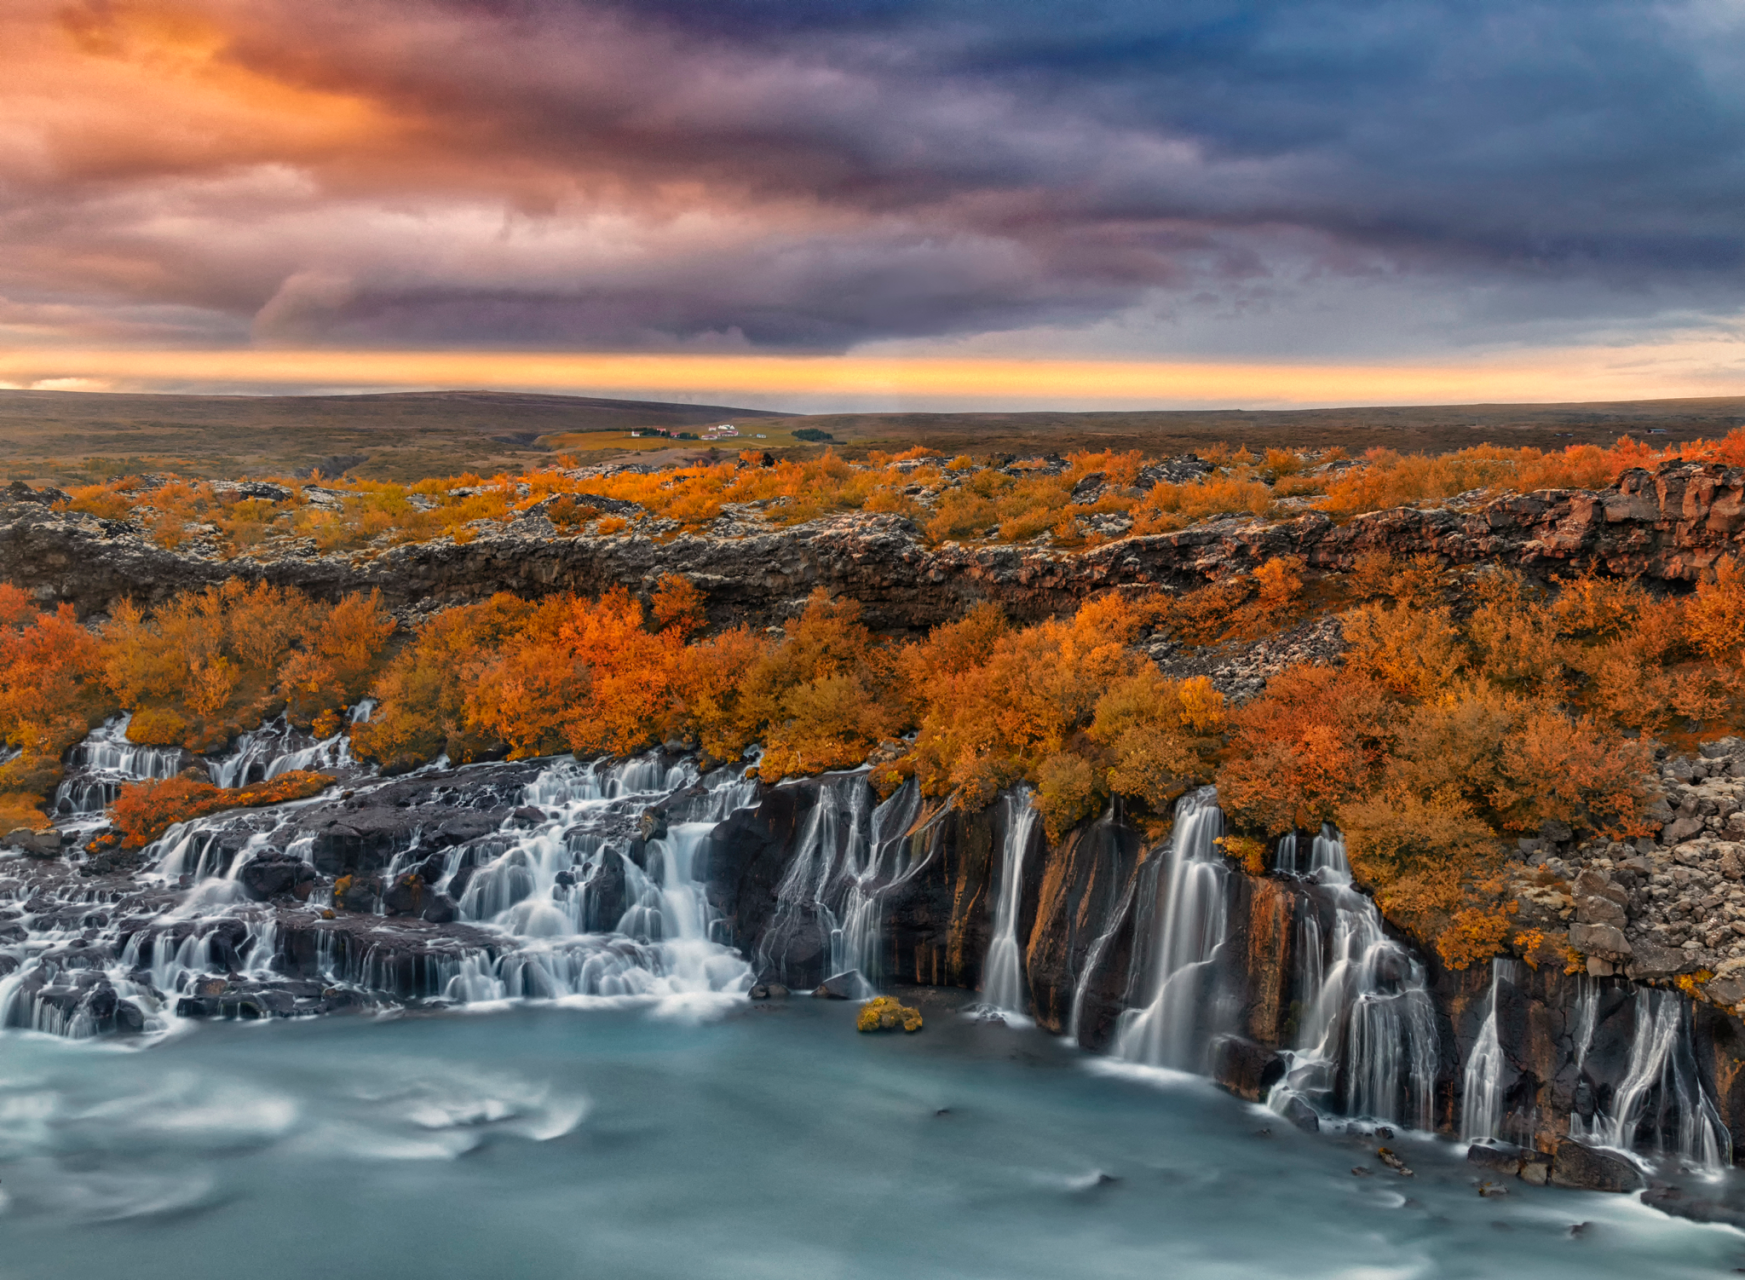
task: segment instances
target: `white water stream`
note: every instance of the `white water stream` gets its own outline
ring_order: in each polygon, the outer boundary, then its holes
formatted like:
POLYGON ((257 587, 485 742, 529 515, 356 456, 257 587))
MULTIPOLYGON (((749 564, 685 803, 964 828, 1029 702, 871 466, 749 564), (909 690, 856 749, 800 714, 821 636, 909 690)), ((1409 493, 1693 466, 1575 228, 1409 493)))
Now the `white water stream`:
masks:
POLYGON ((1426 1129, 1434 1125, 1434 1089, 1439 1040, 1424 967, 1404 946, 1387 936, 1376 904, 1353 887, 1342 841, 1329 827, 1314 841, 1309 858, 1309 894, 1300 907, 1298 943, 1301 1016, 1294 1046, 1287 1051, 1287 1073, 1270 1091, 1267 1103, 1283 1115, 1296 1097, 1324 1113, 1337 1112, 1426 1129), (1325 938, 1320 907, 1331 911, 1331 932, 1325 938))
POLYGON ((1228 935, 1227 877, 1231 874, 1215 841, 1223 833, 1223 816, 1211 787, 1186 794, 1177 802, 1174 828, 1160 870, 1151 872, 1152 887, 1135 944, 1130 989, 1137 999, 1121 1016, 1112 1053, 1130 1062, 1200 1072, 1206 1069, 1213 1040, 1227 1020, 1215 987, 1214 962, 1228 935))
POLYGON ((1516 962, 1500 958, 1492 960, 1492 978, 1484 1020, 1463 1072, 1461 1138, 1469 1142, 1500 1137, 1499 1127, 1502 1116, 1502 1076, 1506 1060, 1501 1047, 1498 1026, 1498 994, 1501 983, 1514 980, 1516 962))
POLYGON ((1004 830, 993 934, 983 972, 983 992, 985 1003, 1000 1011, 1023 1016, 1028 1012, 1024 984, 1021 947, 1017 934, 1024 882, 1024 867, 1040 815, 1033 803, 1030 788, 1022 787, 1003 796, 1004 830))

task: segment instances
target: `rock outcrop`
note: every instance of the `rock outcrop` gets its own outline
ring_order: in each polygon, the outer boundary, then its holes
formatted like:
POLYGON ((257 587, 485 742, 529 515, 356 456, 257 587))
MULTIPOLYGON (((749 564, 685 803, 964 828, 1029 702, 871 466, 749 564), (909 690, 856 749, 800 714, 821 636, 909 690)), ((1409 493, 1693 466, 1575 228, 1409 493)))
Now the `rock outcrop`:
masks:
POLYGON ((537 511, 484 529, 464 544, 449 537, 352 554, 318 554, 311 542, 228 558, 196 543, 181 551, 158 547, 134 524, 58 510, 33 497, 0 490, 0 578, 30 589, 43 602, 72 602, 82 615, 104 613, 124 595, 150 603, 236 575, 293 586, 326 599, 354 590, 379 589, 392 607, 409 613, 507 590, 533 595, 562 590, 649 589, 663 572, 683 573, 706 592, 712 621, 780 622, 816 587, 860 600, 876 628, 921 630, 951 619, 979 600, 996 600, 1016 619, 1029 620, 1069 610, 1088 594, 1108 587, 1188 587, 1285 553, 1303 556, 1312 568, 1345 569, 1364 551, 1433 552, 1456 564, 1499 562, 1539 572, 1586 566, 1673 582, 1692 582, 1740 548, 1745 532, 1745 470, 1678 462, 1628 473, 1606 491, 1550 490, 1504 497, 1472 510, 1403 508, 1366 515, 1341 525, 1319 512, 1275 523, 1228 518, 1168 534, 1128 537, 1077 552, 988 543, 929 545, 903 517, 858 513, 776 528, 729 512, 700 534, 646 518, 624 535, 565 534, 537 511))

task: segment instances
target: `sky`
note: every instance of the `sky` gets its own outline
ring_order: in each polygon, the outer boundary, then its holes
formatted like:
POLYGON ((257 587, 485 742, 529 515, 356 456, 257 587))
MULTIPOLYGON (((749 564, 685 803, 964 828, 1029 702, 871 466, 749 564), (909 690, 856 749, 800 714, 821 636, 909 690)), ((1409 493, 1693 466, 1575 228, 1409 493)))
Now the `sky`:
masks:
POLYGON ((1293 0, 1284 3, 818 0, 174 0, 4 0, 0 34, 0 385, 77 389, 316 390, 466 385, 697 399, 796 409, 1202 406, 1589 399, 1745 394, 1745 0, 1675 3, 1293 0))

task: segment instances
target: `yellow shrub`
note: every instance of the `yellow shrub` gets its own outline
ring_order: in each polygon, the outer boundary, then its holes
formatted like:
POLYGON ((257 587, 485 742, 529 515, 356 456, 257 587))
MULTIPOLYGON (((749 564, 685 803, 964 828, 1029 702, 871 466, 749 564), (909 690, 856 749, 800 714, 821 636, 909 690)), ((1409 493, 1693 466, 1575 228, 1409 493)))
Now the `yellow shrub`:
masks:
POLYGON ((901 1005, 895 998, 882 996, 873 999, 862 1005, 856 1020, 857 1030, 864 1033, 900 1029, 907 1033, 917 1032, 923 1028, 923 1019, 918 1009, 901 1005))

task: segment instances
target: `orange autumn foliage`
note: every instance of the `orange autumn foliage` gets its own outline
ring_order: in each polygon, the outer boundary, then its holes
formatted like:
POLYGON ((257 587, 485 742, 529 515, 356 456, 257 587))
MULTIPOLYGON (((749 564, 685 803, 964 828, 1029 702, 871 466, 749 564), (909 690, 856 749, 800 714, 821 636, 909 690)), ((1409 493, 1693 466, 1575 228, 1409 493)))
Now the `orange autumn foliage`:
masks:
POLYGON ((266 806, 314 796, 333 783, 333 778, 325 774, 292 770, 269 780, 239 788, 221 788, 208 782, 179 777, 124 786, 110 810, 111 820, 122 833, 129 847, 140 848, 163 835, 172 825, 228 809, 266 806))
POLYGON ((1227 761, 1217 774, 1222 805, 1241 823, 1274 835, 1295 828, 1312 829, 1333 818, 1339 806, 1367 789, 1378 773, 1392 739, 1397 709, 1384 687, 1368 677, 1315 666, 1293 666, 1273 678, 1263 696, 1231 714, 1232 734, 1227 761))
POLYGON ((109 706, 96 677, 100 667, 99 644, 76 620, 71 606, 63 605, 52 611, 39 611, 23 590, 0 582, 0 747, 16 749, 0 768, 0 818, 14 826, 46 827, 48 819, 39 811, 59 777, 61 754, 100 721, 109 706))

